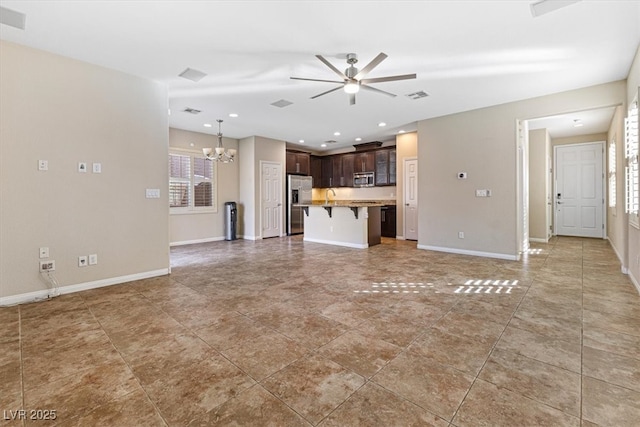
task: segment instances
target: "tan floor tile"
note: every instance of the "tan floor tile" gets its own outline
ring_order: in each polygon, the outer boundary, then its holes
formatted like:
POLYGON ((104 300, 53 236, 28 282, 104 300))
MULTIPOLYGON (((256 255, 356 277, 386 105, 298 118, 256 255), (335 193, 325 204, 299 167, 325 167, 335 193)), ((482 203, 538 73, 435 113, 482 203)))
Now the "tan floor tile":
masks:
POLYGON ((63 425, 80 427, 85 426, 118 426, 133 425, 142 427, 145 426, 165 426, 167 425, 142 389, 138 389, 128 394, 97 407, 86 414, 72 419, 64 420, 63 425))
POLYGON ((379 312, 372 317, 360 323, 355 329, 361 332, 365 335, 374 336, 380 339, 400 347, 406 347, 425 330, 425 325, 418 323, 420 320, 407 320, 407 318, 414 319, 410 316, 400 316, 397 314, 389 312, 379 312))
POLYGON ((628 317, 621 316, 614 314, 597 312, 585 309, 583 315, 583 326, 584 330, 599 329, 609 330, 615 332, 623 333, 640 337, 640 319, 636 319, 628 317))
POLYGON ((487 359, 494 343, 475 340, 467 337, 449 334, 438 329, 430 328, 413 343, 409 346, 409 351, 414 352, 422 356, 433 360, 439 364, 449 366, 474 376, 479 372, 487 359))
POLYGON ((199 418, 193 420, 189 425, 190 427, 205 426, 254 426, 277 427, 281 426, 294 427, 307 427, 311 425, 282 402, 258 385, 256 385, 238 396, 199 418))
POLYGON ((640 359, 627 357, 596 349, 589 347, 583 347, 583 375, 591 377, 640 392, 640 359))
POLYGON ((196 330, 195 333, 211 346, 219 351, 223 351, 246 341, 249 341, 266 333, 273 332, 268 328, 263 326, 246 316, 238 313, 229 313, 225 316, 219 318, 217 323, 196 330))
POLYGON ((222 353, 234 363, 256 380, 261 380, 278 371, 302 357, 309 351, 297 343, 276 332, 268 332, 253 339, 223 350, 222 353))
POLYGON ((640 415, 640 393, 595 379, 584 377, 582 387, 583 398, 582 399, 582 415, 585 420, 602 426, 631 427, 637 426, 640 415))
POLYGON ((613 300, 605 299, 598 295, 590 294, 585 293, 583 300, 584 308, 593 311, 604 313, 614 314, 619 316, 628 317, 636 319, 640 319, 640 295, 638 298, 634 298, 625 296, 619 299, 613 300))
POLYGON ((276 329, 284 335, 298 342, 309 349, 315 349, 326 344, 344 333, 348 330, 347 326, 341 323, 315 313, 307 313, 301 315, 291 322, 282 325, 276 329))
MULTIPOLYGON (((119 361, 90 368, 54 381, 39 384, 36 388, 25 390, 24 399, 25 409, 43 409, 56 410, 58 422, 63 423, 75 417, 82 416, 99 406, 107 403, 116 398, 120 398, 140 388, 138 383, 127 366, 123 362, 119 361)), ((37 421, 32 425, 38 425, 37 421)))
POLYGON ((0 344, 9 341, 13 341, 19 339, 19 306, 13 307, 4 307, 0 308, 0 344))
POLYGON ((23 378, 25 390, 37 389, 44 385, 86 370, 92 371, 102 365, 121 362, 122 358, 113 346, 106 335, 102 333, 88 344, 81 347, 68 347, 40 352, 35 351, 31 354, 23 356, 23 378))
POLYGON ((524 330, 508 326, 495 347, 497 348, 511 351, 536 360, 576 372, 580 374, 581 368, 581 348, 580 343, 576 344, 545 336, 524 330))
POLYGON ((595 328, 591 328, 583 331, 583 345, 623 356, 640 359, 640 340, 636 336, 595 328))
POLYGON ((321 312, 321 314, 327 317, 351 327, 355 327, 362 322, 374 316, 379 311, 367 307, 354 301, 342 300, 344 301, 337 302, 326 307, 321 312))
POLYGON ((299 360, 268 378, 262 383, 264 387, 313 424, 317 423, 330 413, 353 393, 365 383, 365 379, 359 375, 344 368, 340 365, 317 355, 313 355, 299 360))
POLYGON ((447 420, 452 418, 473 382, 473 377, 452 368, 440 365, 429 359, 410 352, 405 352, 397 357, 372 379, 376 383, 425 409, 447 420))
POLYGON ((495 349, 479 375, 480 378, 499 387, 505 388, 575 416, 580 416, 580 375, 576 373, 534 360, 509 351, 495 349))
POLYGON ((319 349, 318 353, 331 360, 367 378, 371 377, 382 368, 401 351, 401 348, 383 340, 354 331, 350 331, 342 335, 319 349))
POLYGON ((218 354, 212 352, 207 358, 177 367, 166 375, 149 384, 144 386, 151 399, 158 408, 165 419, 172 425, 186 425, 239 394, 256 383, 253 380, 230 362, 218 354))
POLYGON ((323 427, 334 427, 351 426, 355 427, 374 426, 409 426, 432 427, 447 427, 449 423, 431 413, 375 384, 371 381, 355 393, 319 425, 323 427))
POLYGON ((496 342, 505 327, 504 325, 486 320, 482 320, 472 315, 461 313, 450 312, 440 319, 433 327, 441 331, 452 335, 461 336, 492 345, 496 342))
POLYGON ((580 419, 569 415, 552 407, 542 404, 506 389, 478 379, 471 388, 454 419, 453 424, 460 427, 497 426, 503 426, 508 427, 524 425, 529 426, 580 426, 580 419))

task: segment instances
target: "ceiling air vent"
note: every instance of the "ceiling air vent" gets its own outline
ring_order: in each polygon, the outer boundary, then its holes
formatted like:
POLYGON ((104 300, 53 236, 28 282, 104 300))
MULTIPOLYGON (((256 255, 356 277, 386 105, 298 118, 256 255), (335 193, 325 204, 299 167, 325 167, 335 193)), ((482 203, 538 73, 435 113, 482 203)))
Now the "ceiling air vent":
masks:
POLYGON ((184 112, 196 115, 202 112, 200 111, 202 110, 198 110, 193 108, 191 108, 188 107, 183 110, 184 112))
POLYGON ((430 95, 424 91, 419 91, 409 94, 406 95, 406 96, 414 100, 427 97, 430 95))
POLYGON ((276 107, 283 108, 292 104, 293 104, 292 102, 282 99, 281 100, 271 103, 271 105, 276 107))
POLYGON ((4 7, 0 7, 0 23, 19 29, 24 30, 26 22, 26 15, 22 13, 4 7))
POLYGON ((197 82, 204 78, 207 74, 198 70, 188 68, 183 71, 183 72, 179 74, 179 76, 192 81, 197 82))

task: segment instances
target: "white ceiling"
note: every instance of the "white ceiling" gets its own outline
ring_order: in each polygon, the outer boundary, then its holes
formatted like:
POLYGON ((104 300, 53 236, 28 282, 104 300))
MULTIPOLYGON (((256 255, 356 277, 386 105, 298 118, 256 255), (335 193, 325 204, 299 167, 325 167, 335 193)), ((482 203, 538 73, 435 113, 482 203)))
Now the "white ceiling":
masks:
POLYGON ((320 142, 336 140, 328 149, 353 145, 357 136, 364 142, 391 140, 399 130, 413 131, 422 119, 624 79, 640 41, 640 1, 583 1, 535 18, 530 13, 530 1, 102 1, 2 1, 1 6, 27 14, 25 31, 0 24, 0 38, 162 82, 169 87, 170 126, 215 135, 217 118, 224 119, 222 130, 225 136, 235 138, 258 135, 295 143, 304 138, 303 148, 321 151, 320 142), (382 51, 390 56, 367 77, 417 73, 417 79, 375 84, 377 88, 399 95, 394 98, 371 92, 359 91, 356 105, 350 107, 347 95, 340 90, 313 100, 309 98, 332 88, 332 84, 289 80, 293 76, 335 80, 336 75, 314 56, 321 53, 339 69, 346 68, 345 54, 358 53, 360 69, 382 51), (205 72, 208 76, 196 83, 177 77, 187 66, 205 72), (431 96, 413 101, 404 95, 421 91, 431 96), (281 99, 294 103, 282 109, 269 105, 281 99), (187 107, 203 110, 198 116, 182 112, 187 107), (386 128, 378 127, 378 122, 387 122, 386 128), (215 124, 207 129, 203 123, 215 124))

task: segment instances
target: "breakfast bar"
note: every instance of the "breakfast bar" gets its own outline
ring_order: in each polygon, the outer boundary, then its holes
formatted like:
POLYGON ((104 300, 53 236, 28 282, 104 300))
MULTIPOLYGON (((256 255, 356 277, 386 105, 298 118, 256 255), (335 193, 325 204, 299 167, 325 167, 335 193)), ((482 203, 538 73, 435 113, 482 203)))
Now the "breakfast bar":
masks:
POLYGON ((385 205, 384 203, 368 201, 334 201, 329 203, 323 202, 316 202, 302 206, 305 213, 304 218, 304 241, 363 249, 379 244, 381 240, 381 207, 385 205))

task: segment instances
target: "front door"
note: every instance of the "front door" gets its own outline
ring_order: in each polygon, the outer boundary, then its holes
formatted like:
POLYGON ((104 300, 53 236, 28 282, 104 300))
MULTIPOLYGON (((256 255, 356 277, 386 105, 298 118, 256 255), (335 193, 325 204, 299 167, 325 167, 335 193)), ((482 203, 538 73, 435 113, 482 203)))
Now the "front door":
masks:
POLYGON ((277 237, 281 235, 282 219, 282 194, 283 190, 282 183, 282 165, 279 163, 265 162, 261 162, 261 208, 262 238, 277 237))
POLYGON ((556 172, 555 205, 555 213, 556 235, 604 238, 604 232, 603 155, 604 143, 598 143, 563 145, 555 147, 556 172))
POLYGON ((404 234, 405 239, 410 240, 418 240, 418 163, 417 159, 407 159, 404 163, 404 234))

